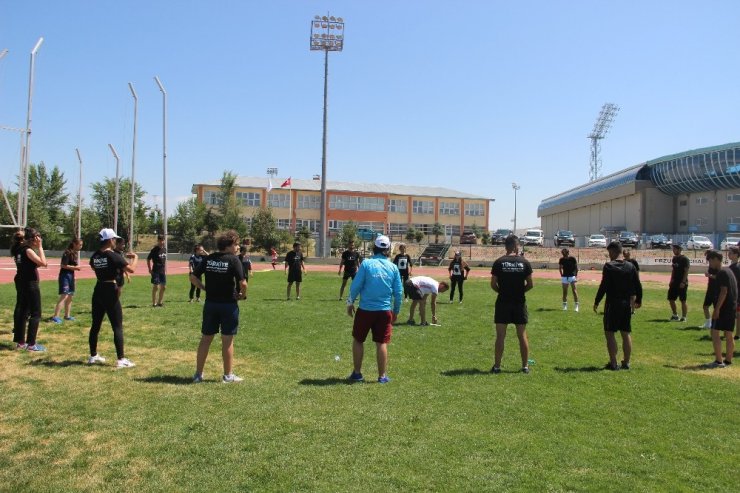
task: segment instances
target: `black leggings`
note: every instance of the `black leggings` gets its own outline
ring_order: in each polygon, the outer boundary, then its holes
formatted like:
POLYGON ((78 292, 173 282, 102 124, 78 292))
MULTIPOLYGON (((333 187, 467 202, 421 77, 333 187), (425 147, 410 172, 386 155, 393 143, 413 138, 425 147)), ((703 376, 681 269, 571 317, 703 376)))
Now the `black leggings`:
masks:
POLYGON ((122 308, 119 299, 117 285, 111 282, 98 282, 95 287, 92 299, 92 324, 89 336, 90 355, 93 356, 97 354, 97 347, 98 337, 104 317, 106 313, 113 329, 117 359, 124 359, 124 342, 122 320, 122 308))
POLYGON ((41 316, 41 299, 39 287, 39 283, 34 281, 30 282, 23 282, 15 281, 17 297, 14 313, 14 325, 13 332, 14 336, 13 341, 18 344, 27 344, 31 346, 35 345, 41 316), (28 326, 26 334, 26 322, 28 326))
POLYGON ((193 301, 194 295, 199 299, 200 298, 201 290, 191 283, 191 285, 189 293, 189 299, 193 301))
POLYGON ((463 297, 463 286, 464 278, 460 276, 461 277, 455 276, 451 276, 450 297, 450 301, 453 301, 456 286, 460 287, 459 288, 459 300, 462 301, 463 297))

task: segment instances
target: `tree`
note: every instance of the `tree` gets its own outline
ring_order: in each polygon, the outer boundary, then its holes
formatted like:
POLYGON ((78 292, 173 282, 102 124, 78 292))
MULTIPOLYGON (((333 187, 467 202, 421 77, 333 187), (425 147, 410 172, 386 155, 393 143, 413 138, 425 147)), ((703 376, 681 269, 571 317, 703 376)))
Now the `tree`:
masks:
POLYGON ((417 231, 413 226, 409 226, 406 233, 405 238, 407 241, 411 242, 416 241, 416 235, 417 231))
POLYGON ((252 217, 251 226, 251 232, 252 242, 256 247, 263 248, 266 252, 272 247, 279 246, 279 238, 277 226, 277 222, 270 207, 261 207, 257 209, 252 217))
POLYGON ((484 231, 481 235, 482 244, 487 245, 490 243, 491 236, 489 231, 484 231))
POLYGON ((309 245, 309 241, 311 237, 311 232, 305 224, 297 232, 298 241, 304 246, 305 250, 308 250, 309 245))
MULTIPOLYGON (((115 178, 105 178, 100 182, 95 182, 90 185, 92 190, 91 207, 98 215, 98 223, 103 227, 114 228, 115 178)), ((134 218, 135 232, 153 232, 153 227, 159 231, 161 227, 154 226, 154 222, 162 222, 162 213, 157 209, 155 217, 155 211, 148 208, 144 202, 144 197, 146 193, 138 182, 135 187, 134 205, 134 218)), ((125 178, 120 180, 119 186, 118 217, 118 234, 123 237, 127 237, 130 230, 131 200, 131 179, 125 178)), ((89 222, 82 221, 83 230, 88 228, 89 222)))
POLYGON ((357 224, 353 221, 349 221, 343 224, 342 230, 338 236, 339 238, 339 248, 344 247, 351 242, 357 242, 357 224))
POLYGON ((172 236, 171 249, 178 249, 182 252, 190 252, 196 244, 201 242, 201 237, 206 226, 206 206, 198 202, 197 198, 193 197, 178 204, 174 213, 168 222, 168 233, 172 236))
POLYGON ((65 230, 65 226, 67 215, 65 211, 69 196, 65 191, 66 183, 63 172, 56 166, 49 173, 44 163, 40 162, 36 165, 30 163, 28 173, 28 226, 38 229, 44 237, 44 246, 51 249, 66 246, 75 230, 65 230))
POLYGON ((425 234, 423 231, 419 230, 416 230, 414 236, 417 243, 420 243, 424 238, 425 234))
POLYGON ((435 243, 439 243, 439 235, 444 234, 444 228, 439 222, 435 222, 432 227, 431 233, 435 236, 435 243))
MULTIPOLYGON (((0 228, 0 249, 6 249, 10 247, 12 237, 15 232, 15 228, 0 228)), ((0 194, 0 224, 9 225, 14 224, 10 212, 0 194)), ((17 207, 17 193, 6 190, 5 191, 8 201, 13 209, 13 214, 17 216, 17 211, 15 211, 15 207, 17 207)))
POLYGON ((236 175, 230 171, 224 171, 221 181, 219 193, 219 199, 220 205, 218 206, 220 218, 219 219, 219 229, 224 230, 232 229, 237 231, 241 237, 245 237, 248 233, 248 229, 241 212, 241 205, 237 202, 236 195, 236 175))

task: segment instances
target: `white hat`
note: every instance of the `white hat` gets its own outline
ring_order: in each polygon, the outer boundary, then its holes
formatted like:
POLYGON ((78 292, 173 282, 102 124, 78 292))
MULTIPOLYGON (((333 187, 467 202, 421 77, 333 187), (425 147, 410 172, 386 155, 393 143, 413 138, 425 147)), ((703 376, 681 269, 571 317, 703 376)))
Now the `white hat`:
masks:
POLYGON ((386 249, 390 248, 391 243, 389 238, 387 236, 383 235, 378 235, 375 239, 374 243, 377 248, 386 249))
POLYGON ((113 239, 120 238, 113 229, 107 228, 103 228, 99 233, 99 238, 101 242, 113 239))

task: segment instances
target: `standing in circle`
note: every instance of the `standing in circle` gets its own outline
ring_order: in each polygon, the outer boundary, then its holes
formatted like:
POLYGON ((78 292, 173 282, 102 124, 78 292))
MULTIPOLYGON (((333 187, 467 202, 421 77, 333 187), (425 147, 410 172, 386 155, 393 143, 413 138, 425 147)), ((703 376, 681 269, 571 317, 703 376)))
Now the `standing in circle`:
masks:
POLYGON ((135 364, 125 357, 124 348, 123 321, 122 308, 120 302, 119 291, 116 279, 120 276, 120 272, 134 273, 138 257, 134 252, 130 252, 123 256, 114 250, 114 241, 120 237, 110 228, 105 228, 99 232, 100 248, 90 257, 90 265, 95 273, 97 282, 94 288, 92 299, 92 322, 89 337, 90 356, 87 364, 104 363, 106 359, 97 353, 98 338, 104 317, 107 316, 113 330, 117 360, 116 368, 134 368, 135 364))
POLYGON ((735 277, 737 285, 739 286, 738 291, 737 309, 734 340, 738 340, 740 332, 740 265, 738 262, 740 259, 740 248, 736 246, 731 246, 728 250, 728 258, 730 259, 731 263, 729 267, 735 277))
POLYGON ((240 248, 238 257, 242 265, 245 280, 248 283, 251 271, 252 271, 252 264, 250 256, 248 250, 248 246, 243 244, 240 248))
POLYGON ((711 334, 715 360, 706 366, 710 368, 721 368, 731 365, 734 353, 734 344, 733 333, 735 326, 737 309, 738 287, 735 277, 730 268, 722 266, 723 257, 721 253, 715 250, 710 250, 707 254, 707 259, 710 268, 716 272, 715 282, 716 286, 716 297, 713 304, 714 308, 712 314, 712 327, 711 334), (722 357, 722 335, 724 335, 726 346, 725 358, 722 357))
MULTIPOLYGON (((412 268, 413 263, 411 257, 406 252, 406 245, 403 243, 399 243, 399 253, 394 258, 393 263, 398 267, 401 277, 403 283, 405 283, 409 278, 411 274, 412 268)), ((404 291, 404 299, 408 299, 408 294, 404 291)))
MULTIPOLYGON (((710 310, 717 298, 719 286, 717 286, 716 277, 719 271, 710 265, 709 265, 705 273, 705 277, 707 278, 707 286, 702 307, 705 319, 705 322, 702 327, 703 328, 711 330, 713 325, 710 310)), ((705 251, 705 258, 709 264, 709 255, 713 250, 709 250, 705 251)))
POLYGON ((274 271, 278 260, 278 256, 277 252, 274 247, 271 247, 270 250, 271 260, 271 264, 274 271))
POLYGON ((237 301, 247 298, 247 283, 244 277, 241 263, 236 255, 239 249, 239 239, 237 231, 229 230, 219 237, 217 241, 218 252, 211 253, 190 275, 190 281, 198 287, 206 292, 201 328, 202 336, 197 350, 196 369, 192 383, 201 383, 204 379, 204 369, 211 344, 216 334, 221 333, 223 368, 222 383, 240 383, 243 379, 233 374, 233 340, 238 331, 239 321, 239 307, 237 301), (201 276, 205 277, 205 286, 201 281, 201 276))
POLYGON ((338 276, 342 274, 342 270, 344 267, 344 274, 339 295, 339 300, 343 300, 343 295, 348 278, 354 280, 360 264, 360 255, 355 249, 355 245, 353 241, 350 241, 347 248, 342 254, 339 266, 338 276))
POLYGON ((528 314, 525 293, 533 288, 532 271, 530 262, 517 254, 519 245, 518 237, 510 234, 504 241, 506 254, 495 261, 491 271, 491 287, 497 294, 495 305, 494 320, 496 332, 494 351, 494 364, 490 372, 498 375, 501 371, 501 363, 504 349, 507 327, 510 323, 515 325, 519 342, 520 353, 522 365, 521 370, 524 374, 529 374, 528 359, 529 349, 526 328, 528 321, 528 314))
POLYGON ((151 277, 152 291, 151 295, 153 307, 163 307, 163 302, 164 294, 166 287, 166 261, 167 253, 164 247, 164 235, 159 235, 157 239, 158 243, 150 252, 147 258, 147 266, 151 277))
POLYGON ((687 303, 688 274, 690 267, 690 262, 688 258, 682 254, 682 245, 673 243, 672 248, 673 252, 671 277, 670 278, 667 297, 672 313, 670 320, 685 322, 688 310, 687 303), (681 317, 678 317, 676 303, 677 298, 681 301, 681 317))
POLYGON ((42 244, 42 238, 39 232, 32 228, 26 228, 24 232, 15 232, 14 241, 10 251, 16 265, 17 272, 14 280, 17 294, 17 299, 14 314, 14 341, 17 349, 24 349, 31 351, 43 352, 47 349, 36 342, 41 315, 41 297, 39 287, 38 267, 47 267, 47 262, 42 244))
POLYGON ((559 260, 559 269, 561 278, 562 290, 562 310, 566 312, 567 306, 568 286, 571 287, 575 304, 574 309, 577 313, 579 310, 579 300, 576 286, 577 280, 578 267, 577 258, 569 256, 569 249, 563 248, 561 252, 562 256, 559 260))
POLYGON ((456 286, 459 288, 459 303, 463 303, 463 282, 467 280, 470 268, 466 262, 462 258, 460 251, 456 251, 453 258, 448 267, 448 272, 451 283, 450 286, 450 291, 449 300, 451 304, 453 302, 456 286))
POLYGON ((284 271, 287 272, 288 277, 287 294, 287 300, 291 300, 291 288, 294 282, 296 285, 296 299, 300 300, 301 291, 300 290, 303 274, 305 274, 304 256, 301 250, 301 246, 300 242, 295 242, 293 245, 293 250, 286 255, 284 263, 285 267, 284 271))
POLYGON ((64 319, 70 321, 76 320, 71 315, 71 306, 75 290, 75 272, 81 270, 79 263, 79 253, 82 247, 83 243, 81 239, 77 238, 69 243, 62 255, 58 280, 59 294, 60 296, 56 305, 54 313, 50 320, 55 323, 59 324, 63 323, 60 317, 62 306, 64 309, 64 319))
MULTIPOLYGON (((200 264, 208 253, 203 248, 202 244, 197 244, 194 246, 193 253, 189 259, 189 274, 192 274, 195 270, 200 264)), ((195 295, 195 302, 200 302, 200 298, 201 290, 196 287, 192 282, 189 293, 189 301, 191 304, 194 300, 195 295)))
POLYGON ((639 275, 640 269, 640 268, 639 264, 636 259, 632 258, 630 249, 624 249, 622 254, 625 261, 630 262, 635 268, 639 275))

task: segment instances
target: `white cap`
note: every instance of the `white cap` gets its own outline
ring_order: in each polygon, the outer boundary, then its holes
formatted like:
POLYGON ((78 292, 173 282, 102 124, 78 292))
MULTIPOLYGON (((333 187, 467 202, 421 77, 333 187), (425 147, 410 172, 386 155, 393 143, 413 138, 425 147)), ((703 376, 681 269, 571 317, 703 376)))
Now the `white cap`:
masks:
POLYGON ((99 233, 99 237, 100 241, 105 241, 113 239, 120 238, 113 229, 107 228, 103 228, 99 233))
POLYGON ((383 235, 378 235, 375 239, 374 243, 377 248, 386 249, 390 248, 391 244, 390 240, 387 236, 383 235))

